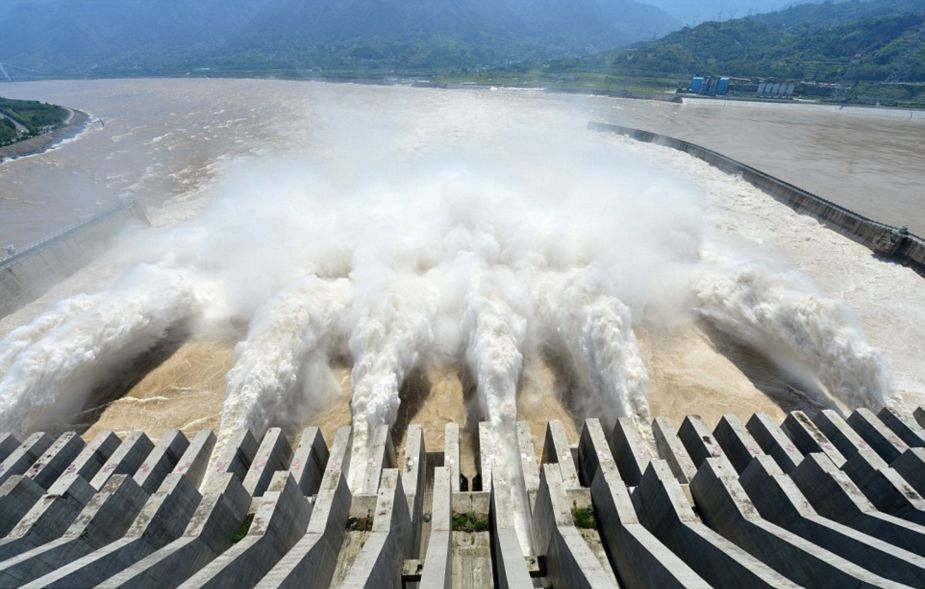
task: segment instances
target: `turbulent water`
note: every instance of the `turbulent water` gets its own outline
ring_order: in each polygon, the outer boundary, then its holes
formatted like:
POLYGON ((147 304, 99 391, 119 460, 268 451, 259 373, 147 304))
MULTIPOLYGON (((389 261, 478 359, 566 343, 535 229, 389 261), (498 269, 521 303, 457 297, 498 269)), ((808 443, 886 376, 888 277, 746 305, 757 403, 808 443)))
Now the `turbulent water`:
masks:
MULTIPOLYGON (((452 367, 475 388, 476 413, 511 450, 523 384, 534 377, 525 368, 540 357, 554 366, 562 385, 541 394, 557 395, 573 417, 650 419, 652 386, 664 387, 665 366, 684 364, 658 352, 676 334, 689 334, 716 359, 695 367, 706 381, 727 357, 763 391, 739 350, 745 350, 781 376, 784 404, 873 408, 925 401, 922 368, 915 360, 925 327, 922 280, 910 271, 873 260, 867 252, 779 205, 758 191, 680 153, 586 130, 588 117, 601 115, 601 106, 517 92, 445 92, 398 88, 279 84, 270 110, 253 95, 253 120, 237 116, 250 105, 235 93, 236 112, 225 114, 223 101, 205 110, 229 118, 220 124, 204 114, 199 138, 176 130, 140 139, 181 123, 168 120, 126 131, 115 122, 45 157, 67 168, 82 149, 127 135, 163 156, 143 168, 177 169, 176 150, 204 159, 188 185, 144 193, 155 227, 123 237, 112 256, 4 323, 7 334, 0 344, 0 429, 21 433, 67 423, 124 367, 163 343, 169 335, 236 342, 221 413, 220 447, 234 429, 283 426, 289 431, 317 419, 340 398, 338 366, 350 365, 351 411, 355 432, 350 486, 361 485, 367 440, 376 426, 395 424, 401 411, 410 374, 452 367), (262 149, 239 142, 245 122, 270 142, 262 149), (878 285, 889 289, 890 305, 883 304, 878 285), (858 269, 847 277, 836 265, 858 269)), ((245 94, 269 82, 168 82, 185 90, 170 101, 161 95, 159 113, 199 106, 211 84, 238 84, 245 94)), ((494 459, 497 479, 519 477, 519 462, 502 453, 494 459)), ((157 82, 135 83, 153 93, 157 82)), ((112 159, 138 159, 114 150, 112 159)), ((122 109, 97 98, 99 108, 122 109)), ((179 120, 197 119, 193 109, 179 120)))

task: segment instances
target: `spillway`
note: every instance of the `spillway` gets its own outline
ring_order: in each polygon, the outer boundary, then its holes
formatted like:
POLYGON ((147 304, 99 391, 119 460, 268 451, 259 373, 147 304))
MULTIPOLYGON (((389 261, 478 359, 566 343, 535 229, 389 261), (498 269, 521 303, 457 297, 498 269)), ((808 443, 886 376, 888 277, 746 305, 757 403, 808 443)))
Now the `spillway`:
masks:
POLYGON ((0 435, 0 585, 7 587, 316 587, 421 588, 532 587, 920 587, 925 580, 925 408, 910 414, 860 409, 846 416, 831 410, 789 413, 781 423, 760 412, 745 420, 726 414, 711 431, 698 416, 687 416, 679 425, 661 416, 649 422, 622 417, 613 423, 585 419, 577 440, 569 440, 561 421, 548 422, 543 439, 534 439, 529 424, 520 421, 514 431, 521 478, 500 480, 490 422, 479 424, 479 471, 473 478, 460 474, 460 428, 447 423, 442 448, 426 448, 420 425, 409 425, 403 448, 394 448, 388 426, 378 428, 361 467, 365 484, 350 488, 347 470, 355 458, 352 427, 341 427, 329 441, 313 426, 288 439, 277 427, 260 437, 239 429, 224 448, 217 448, 215 434, 207 429, 188 436, 173 430, 152 441, 144 432, 101 432, 86 443, 72 431, 56 437, 37 432, 20 441, 8 434, 0 435), (528 520, 531 537, 523 543, 514 527, 516 518, 528 520), (511 503, 512 494, 523 495, 524 503, 511 503))

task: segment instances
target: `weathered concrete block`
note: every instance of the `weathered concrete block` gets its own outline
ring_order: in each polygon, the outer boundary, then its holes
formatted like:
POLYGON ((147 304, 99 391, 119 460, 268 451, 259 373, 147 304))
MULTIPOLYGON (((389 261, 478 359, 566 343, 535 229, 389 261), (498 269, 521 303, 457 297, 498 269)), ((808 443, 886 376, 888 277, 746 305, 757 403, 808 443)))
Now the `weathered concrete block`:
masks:
POLYGON ((26 472, 25 476, 33 480, 44 489, 49 488, 73 461, 85 445, 82 439, 74 432, 64 432, 26 472))
POLYGON ((374 589, 382 587, 400 587, 403 561, 410 551, 411 543, 411 523, 403 490, 399 471, 395 469, 385 469, 382 473, 372 530, 353 564, 347 572, 343 582, 338 585, 341 589, 374 589))
POLYGON ((921 407, 914 409, 912 418, 918 423, 920 427, 925 428, 925 408, 921 407))
POLYGON ((785 476, 776 464, 765 456, 756 457, 739 480, 762 517, 884 578, 914 586, 925 585, 925 560, 921 557, 817 514, 808 501, 789 477, 785 476))
POLYGON ((5 560, 34 548, 61 536, 93 497, 95 490, 78 475, 64 475, 53 485, 53 489, 39 499, 4 538, 0 539, 0 560, 5 560))
POLYGON ((196 434, 174 468, 173 474, 184 474, 197 489, 202 483, 209 460, 216 441, 215 435, 211 431, 203 430, 196 434))
MULTIPOLYGON (((365 448, 354 448, 352 453, 357 456, 362 456, 366 451, 366 458, 362 480, 359 488, 353 490, 354 494, 375 495, 379 488, 382 471, 386 468, 394 468, 396 460, 396 454, 390 437, 389 426, 385 425, 380 425, 373 430, 365 448)), ((362 444, 362 441, 355 439, 353 445, 362 444)))
POLYGON ((710 458, 701 465, 691 485, 691 489, 704 520, 714 529, 796 583, 822 588, 865 587, 903 587, 901 585, 882 578, 762 518, 737 480, 735 471, 726 461, 710 458))
POLYGON ((861 408, 856 410, 848 417, 847 422, 870 446, 878 454, 887 462, 891 462, 900 456, 909 446, 902 441, 898 435, 889 428, 875 415, 869 409, 861 408))
POLYGON ((925 448, 910 448, 892 463, 891 466, 904 480, 914 488, 919 495, 925 495, 925 448))
POLYGON ((150 440, 147 435, 142 432, 131 432, 118 447, 90 481, 91 486, 97 489, 101 489, 111 476, 118 474, 133 475, 153 449, 154 445, 150 440))
POLYGON ((517 422, 517 434, 516 434, 525 490, 530 500, 530 508, 532 509, 539 486, 539 466, 537 462, 536 454, 529 422, 517 422))
POLYGON ((292 451, 289 444, 280 428, 275 427, 267 430, 244 478, 244 488, 254 497, 260 497, 268 486, 273 475, 277 471, 287 469, 292 455, 292 451))
POLYGON ((96 493, 62 537, 22 553, 0 563, 0 586, 20 586, 49 573, 121 537, 126 531, 142 507, 147 498, 143 490, 126 475, 115 475, 96 493))
POLYGON ((48 587, 79 589, 85 587, 92 587, 134 564, 179 536, 200 500, 200 496, 194 485, 182 474, 170 474, 155 494, 150 497, 123 537, 60 567, 26 585, 33 588, 48 587))
POLYGON ((290 463, 290 473, 302 491, 303 495, 310 496, 316 494, 320 485, 321 481, 328 458, 328 449, 320 429, 316 427, 309 427, 304 430, 290 463))
POLYGON ((402 486, 405 491, 411 523, 411 544, 408 558, 414 558, 420 556, 420 548, 425 484, 427 475, 426 450, 424 442, 423 431, 420 425, 410 424, 406 434, 406 443, 405 458, 401 468, 402 486))
POLYGON ((723 461, 732 466, 720 445, 699 416, 687 416, 678 431, 678 435, 688 452, 693 462, 699 468, 707 458, 715 458, 723 461))
POLYGON ((658 417, 653 420, 652 429, 657 451, 660 457, 666 461, 677 479, 684 484, 688 484, 696 472, 696 468, 687 451, 678 436, 674 427, 669 419, 665 417, 658 417))
POLYGON ((534 543, 542 553, 546 555, 546 580, 554 586, 581 589, 618 587, 617 581, 612 571, 608 568, 604 568, 574 525, 570 504, 564 484, 559 473, 559 466, 555 464, 544 464, 534 512, 534 543))
POLYGON ((698 575, 644 527, 639 522, 627 489, 620 477, 617 466, 598 420, 586 420, 579 447, 580 462, 585 473, 592 473, 591 494, 596 519, 599 524, 600 535, 612 567, 618 574, 622 583, 633 589, 653 587, 669 587, 673 588, 690 587, 704 588, 711 586, 698 575))
POLYGON ((596 516, 600 524, 601 537, 612 566, 618 572, 621 582, 630 588, 639 589, 651 587, 694 588, 706 588, 711 586, 672 552, 636 519, 629 494, 622 482, 614 473, 606 474, 607 470, 601 469, 592 482, 591 492, 596 516))
POLYGON ((445 467, 436 467, 434 473, 433 502, 431 528, 421 580, 418 589, 452 589, 452 584, 452 490, 451 479, 453 475, 451 470, 445 467))
POLYGON ((907 446, 917 448, 925 447, 925 430, 911 416, 903 415, 899 411, 885 406, 877 415, 884 424, 904 442, 907 446))
POLYGON ((832 410, 822 410, 816 414, 813 420, 819 429, 836 447, 846 460, 859 450, 870 448, 867 443, 839 414, 832 410))
POLYGON ((11 433, 0 433, 0 463, 2 463, 20 444, 19 440, 11 433))
POLYGON ((781 426, 803 455, 807 455, 811 453, 823 453, 839 468, 845 461, 845 457, 806 414, 801 411, 794 411, 789 414, 781 426))
POLYGON ((652 452, 638 431, 636 422, 631 418, 619 418, 614 426, 611 438, 611 446, 613 455, 623 479, 631 486, 637 485, 652 458, 652 452))
POLYGON ((664 461, 653 460, 631 499, 641 522, 696 572, 714 587, 763 587, 776 589, 780 587, 797 587, 793 583, 722 536, 704 525, 696 515, 681 486, 664 461))
POLYGON ((122 442, 113 432, 100 432, 90 443, 86 444, 80 453, 65 469, 64 474, 78 475, 87 481, 91 480, 106 463, 122 442))
POLYGON ((765 453, 773 457, 776 462, 785 473, 789 473, 799 465, 803 458, 802 454, 794 443, 784 432, 768 415, 759 412, 752 415, 745 427, 765 453))
POLYGON ((559 420, 548 421, 542 455, 542 462, 558 464, 563 483, 567 489, 580 488, 580 482, 566 434, 564 426, 559 420))
POLYGON ((279 471, 274 476, 264 496, 256 500, 257 506, 253 521, 246 536, 208 564, 180 586, 184 588, 205 587, 216 589, 253 587, 279 560, 305 532, 312 511, 311 506, 287 471, 279 471))
MULTIPOLYGON (((495 574, 495 586, 500 589, 532 589, 533 584, 524 560, 523 553, 514 525, 512 514, 513 514, 509 489, 505 488, 496 488, 494 483, 491 488, 491 505, 489 517, 491 533, 491 549, 493 569, 495 574)), ((344 589, 350 586, 344 584, 344 589)))
POLYGON ((712 434, 737 472, 742 473, 751 462, 753 458, 765 454, 760 446, 747 430, 739 418, 733 414, 726 414, 719 421, 712 434))
POLYGON ((878 511, 868 499, 843 471, 839 469, 821 452, 808 455, 797 469, 790 474, 792 479, 819 514, 870 535, 925 557, 925 528, 902 519, 878 511))
POLYGON ((0 484, 12 476, 25 473, 34 462, 39 459, 42 455, 53 443, 53 439, 45 433, 38 432, 27 437, 25 441, 12 451, 0 465, 0 484))
POLYGON ((578 466, 582 483, 589 487, 598 471, 604 464, 609 469, 613 469, 613 473, 619 480, 619 472, 611 452, 603 427, 598 419, 592 418, 585 421, 579 436, 578 459, 578 466))
POLYGON ((896 472, 885 464, 882 459, 868 447, 859 450, 847 460, 842 469, 868 498, 878 510, 925 526, 925 500, 896 472))
POLYGON ((209 467, 203 484, 208 485, 213 476, 229 473, 243 481, 258 449, 258 444, 250 430, 244 429, 235 433, 217 454, 213 456, 213 461, 209 467))
POLYGON ((154 493, 167 476, 178 462, 189 445, 187 438, 180 431, 174 430, 163 434, 154 447, 138 468, 133 478, 147 493, 154 493))
POLYGON ((0 487, 0 538, 7 535, 44 494, 44 489, 37 484, 30 478, 23 475, 16 475, 7 479, 0 487))
POLYGON ((346 479, 352 445, 350 427, 344 427, 337 432, 331 451, 306 532, 261 580, 257 587, 263 589, 288 588, 293 589, 326 588, 330 586, 338 556, 344 540, 346 524, 350 512, 351 494, 346 479))
POLYGON ((492 487, 492 470, 495 464, 496 459, 495 454, 497 450, 497 446, 494 433, 491 424, 487 422, 480 422, 478 425, 478 433, 479 447, 478 451, 479 459, 479 475, 481 478, 481 491, 490 492, 492 487))
POLYGON ((174 589, 231 546, 233 533, 240 527, 251 501, 240 480, 230 473, 225 473, 212 479, 181 537, 171 542, 97 586, 102 589, 132 588, 137 589, 174 589))
POLYGON ((460 470, 459 437, 459 426, 454 423, 449 423, 444 426, 444 467, 449 469, 452 472, 450 477, 452 492, 456 493, 460 492, 460 480, 461 474, 460 470))

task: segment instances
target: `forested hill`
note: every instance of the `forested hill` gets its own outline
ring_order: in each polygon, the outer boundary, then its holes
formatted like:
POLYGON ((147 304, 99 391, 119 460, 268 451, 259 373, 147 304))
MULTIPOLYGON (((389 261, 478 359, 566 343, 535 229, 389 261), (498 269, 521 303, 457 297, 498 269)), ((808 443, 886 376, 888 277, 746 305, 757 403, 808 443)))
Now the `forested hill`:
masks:
POLYGON ((925 0, 876 0, 872 2, 852 2, 802 5, 783 11, 722 22, 710 22, 676 32, 656 41, 573 60, 554 61, 547 66, 552 71, 599 71, 677 74, 701 74, 756 77, 773 77, 822 82, 925 82, 925 0))
POLYGON ((14 77, 164 73, 200 70, 243 71, 390 68, 400 70, 495 65, 513 60, 584 54, 658 37, 676 29, 680 24, 658 8, 632 0, 0 0, 0 61, 14 77))

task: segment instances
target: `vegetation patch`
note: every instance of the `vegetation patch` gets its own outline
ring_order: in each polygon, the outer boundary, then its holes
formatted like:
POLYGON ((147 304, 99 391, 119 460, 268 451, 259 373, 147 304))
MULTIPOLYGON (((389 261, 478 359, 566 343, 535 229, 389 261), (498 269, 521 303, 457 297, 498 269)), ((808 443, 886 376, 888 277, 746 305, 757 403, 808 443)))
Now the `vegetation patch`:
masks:
POLYGON ((236 532, 232 536, 232 542, 233 544, 237 543, 241 540, 247 535, 252 524, 254 518, 254 514, 248 514, 236 532))
POLYGON ((595 515, 592 507, 581 508, 573 507, 572 514, 575 526, 581 529, 597 529, 597 525, 595 515))
POLYGON ((65 108, 36 101, 25 101, 0 98, 0 146, 9 144, 52 131, 61 127, 65 124, 70 112, 65 108))
POLYGON ((489 527, 488 515, 482 515, 472 512, 466 513, 454 513, 452 517, 452 530, 455 531, 472 533, 477 532, 483 532, 488 531, 489 527))

